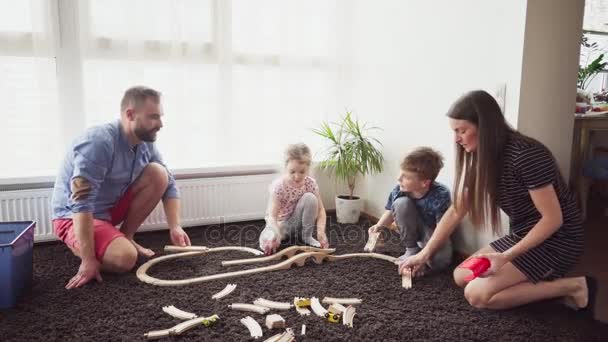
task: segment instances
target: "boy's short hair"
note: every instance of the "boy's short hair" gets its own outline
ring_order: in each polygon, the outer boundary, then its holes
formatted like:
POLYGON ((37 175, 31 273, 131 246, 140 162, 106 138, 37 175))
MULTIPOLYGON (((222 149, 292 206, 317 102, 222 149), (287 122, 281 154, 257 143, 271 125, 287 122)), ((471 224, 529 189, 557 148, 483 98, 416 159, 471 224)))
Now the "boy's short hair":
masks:
POLYGON ((433 181, 435 180, 443 166, 443 157, 439 152, 429 147, 419 147, 405 156, 401 164, 401 169, 404 171, 408 171, 416 173, 421 179, 427 179, 433 181))

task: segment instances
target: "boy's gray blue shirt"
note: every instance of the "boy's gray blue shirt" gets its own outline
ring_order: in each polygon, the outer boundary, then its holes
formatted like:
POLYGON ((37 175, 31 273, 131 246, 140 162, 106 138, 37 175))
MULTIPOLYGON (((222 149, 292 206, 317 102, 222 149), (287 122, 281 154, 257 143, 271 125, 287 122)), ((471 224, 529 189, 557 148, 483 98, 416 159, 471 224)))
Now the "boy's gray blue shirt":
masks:
MULTIPOLYGON (((131 146, 122 132, 120 120, 110 123, 90 128, 73 142, 66 155, 56 178, 52 200, 53 212, 53 219, 64 218, 71 218, 73 213, 92 212, 96 219, 110 220, 110 210, 139 176, 149 163, 156 162, 166 167, 163 162, 160 154, 153 143, 144 142, 131 146), (85 178, 90 184, 91 188, 90 192, 86 198, 76 201, 71 198, 71 181, 77 177, 85 178)), ((162 198, 178 198, 179 194, 174 178, 168 170, 169 176, 169 184, 162 198)))
POLYGON ((429 190, 424 197, 418 199, 412 197, 410 193, 401 191, 399 184, 394 188, 389 195, 385 208, 387 210, 393 211, 393 204, 396 199, 406 196, 407 197, 414 201, 423 222, 430 228, 435 228, 438 223, 451 204, 451 195, 449 189, 445 186, 437 182, 433 182, 429 190))

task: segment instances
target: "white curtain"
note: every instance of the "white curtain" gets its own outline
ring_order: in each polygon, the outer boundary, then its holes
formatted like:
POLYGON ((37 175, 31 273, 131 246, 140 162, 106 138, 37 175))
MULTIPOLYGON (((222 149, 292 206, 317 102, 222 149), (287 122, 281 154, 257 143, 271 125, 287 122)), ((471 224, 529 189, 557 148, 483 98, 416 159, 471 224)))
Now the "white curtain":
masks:
POLYGON ((604 32, 608 33, 608 0, 586 0, 584 14, 583 29, 593 31, 604 32))
POLYGON ((53 2, 45 0, 26 0, 22 1, 0 0, 0 102, 3 106, 0 110, 0 145, 1 157, 0 178, 12 178, 55 174, 58 164, 58 160, 62 152, 59 109, 58 105, 55 57, 56 36, 53 21, 55 17, 52 6, 53 2))
POLYGON ((323 120, 336 118, 345 107, 342 83, 347 73, 345 49, 339 45, 348 41, 348 0, 30 0, 21 1, 0 0, 0 100, 3 105, 0 141, 3 161, 0 170, 0 181, 7 178, 54 175, 70 141, 88 127, 119 118, 119 101, 126 88, 135 85, 145 85, 158 89, 164 94, 165 126, 159 135, 158 145, 171 169, 280 163, 287 143, 304 141, 317 151, 321 141, 310 131, 323 120))
MULTIPOLYGON (((586 0, 585 5, 583 25, 583 29, 587 31, 593 31, 585 34, 589 43, 596 43, 598 47, 591 49, 581 47, 580 65, 586 66, 603 52, 605 55, 603 61, 608 61, 608 0, 586 0)), ((586 89, 593 93, 599 92, 608 88, 608 73, 600 73, 590 82, 586 89)))
POLYGON ((317 140, 309 129, 318 125, 321 120, 336 115, 337 108, 343 107, 338 98, 339 65, 337 40, 339 20, 338 0, 138 0, 89 0, 80 3, 81 46, 83 50, 84 110, 87 126, 118 118, 120 97, 126 88, 138 83, 159 89, 164 95, 165 125, 158 138, 159 147, 170 167, 181 168, 279 163, 286 143, 303 141, 316 146, 317 140))

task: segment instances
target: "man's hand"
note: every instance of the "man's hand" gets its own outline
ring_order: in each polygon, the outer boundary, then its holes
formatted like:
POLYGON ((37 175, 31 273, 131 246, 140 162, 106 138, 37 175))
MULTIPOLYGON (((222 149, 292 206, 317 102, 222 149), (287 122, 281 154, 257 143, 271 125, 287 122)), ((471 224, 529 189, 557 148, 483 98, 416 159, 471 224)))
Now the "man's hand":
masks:
POLYGON ((176 226, 171 228, 170 229, 170 238, 173 244, 173 245, 183 247, 187 246, 191 246, 191 242, 188 235, 187 234, 183 229, 181 226, 176 226))
POLYGON ((102 282, 102 278, 100 274, 100 264, 94 257, 89 259, 82 259, 78 272, 74 277, 70 279, 70 280, 65 287, 67 289, 77 288, 84 285, 90 281, 95 278, 98 282, 102 282))

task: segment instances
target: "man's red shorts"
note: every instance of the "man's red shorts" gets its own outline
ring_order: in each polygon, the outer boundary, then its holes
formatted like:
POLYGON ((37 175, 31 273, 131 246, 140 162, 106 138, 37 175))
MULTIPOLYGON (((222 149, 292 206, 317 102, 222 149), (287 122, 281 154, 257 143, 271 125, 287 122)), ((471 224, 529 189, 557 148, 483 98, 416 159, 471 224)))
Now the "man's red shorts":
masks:
MULTIPOLYGON (((108 247, 113 240, 119 237, 124 237, 124 235, 116 226, 124 220, 130 205, 133 198, 133 192, 129 189, 110 211, 111 218, 111 222, 103 220, 94 219, 93 227, 94 231, 94 244, 95 254, 98 261, 102 262, 103 257, 108 247)), ((74 232, 72 219, 54 219, 53 224, 55 235, 69 247, 73 250, 80 252, 80 247, 74 232)))

